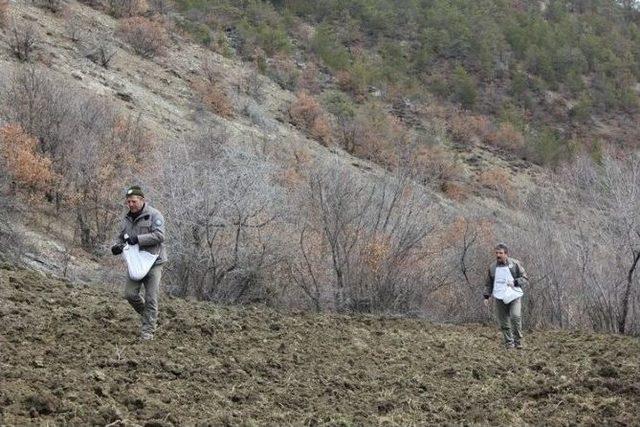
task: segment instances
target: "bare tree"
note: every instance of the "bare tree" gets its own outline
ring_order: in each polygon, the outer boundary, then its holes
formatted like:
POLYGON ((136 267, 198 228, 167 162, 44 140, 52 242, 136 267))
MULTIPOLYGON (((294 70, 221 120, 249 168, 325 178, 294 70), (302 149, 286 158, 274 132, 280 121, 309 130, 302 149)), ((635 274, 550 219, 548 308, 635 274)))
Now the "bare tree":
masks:
POLYGON ((172 251, 177 258, 173 286, 175 292, 208 300, 232 302, 241 302, 261 292, 259 280, 264 271, 278 261, 277 253, 271 250, 271 240, 266 236, 277 233, 273 230, 279 196, 277 189, 271 182, 272 166, 249 152, 229 146, 227 132, 223 129, 207 129, 199 134, 189 137, 184 145, 173 147, 166 174, 164 202, 167 213, 173 219, 170 231, 174 237, 172 251))
POLYGON ((640 260, 640 157, 630 156, 622 161, 606 155, 600 165, 593 163, 590 159, 582 158, 578 161, 567 178, 574 186, 574 197, 581 201, 580 209, 589 210, 589 216, 580 216, 581 221, 575 226, 580 232, 576 244, 580 257, 581 277, 595 322, 600 328, 621 333, 638 332, 640 319, 630 317, 638 311, 635 305, 638 289, 638 264, 640 260))
POLYGON ((63 13, 65 29, 66 34, 73 42, 77 42, 81 40, 84 32, 83 27, 82 19, 81 15, 75 12, 67 6, 63 13))
POLYGON ((14 55, 21 61, 25 62, 30 60, 33 52, 39 41, 39 35, 34 25, 30 23, 22 24, 14 23, 9 36, 9 44, 14 55))
POLYGON ((371 180, 337 164, 320 165, 309 177, 305 215, 306 221, 301 227, 299 242, 300 257, 291 261, 295 281, 311 299, 318 310, 323 293, 331 292, 331 308, 340 311, 408 312, 419 307, 425 294, 440 282, 427 260, 433 255, 426 243, 434 226, 429 216, 430 202, 403 177, 371 180), (325 257, 324 263, 317 262, 312 255, 325 257))
POLYGON ((107 69, 117 51, 116 47, 106 34, 100 34, 102 35, 93 36, 91 39, 84 43, 83 52, 84 50, 84 56, 93 62, 107 69))
POLYGON ((139 117, 132 117, 120 112, 112 105, 103 100, 72 88, 68 82, 52 76, 44 69, 34 66, 26 66, 18 69, 11 77, 0 93, 1 113, 8 121, 20 124, 29 134, 38 139, 38 151, 51 159, 53 171, 60 177, 54 184, 48 199, 55 205, 57 213, 62 214, 73 212, 73 220, 78 230, 82 245, 87 248, 95 248, 106 240, 119 210, 116 203, 123 181, 131 177, 132 171, 139 169, 145 160, 150 137, 139 117))

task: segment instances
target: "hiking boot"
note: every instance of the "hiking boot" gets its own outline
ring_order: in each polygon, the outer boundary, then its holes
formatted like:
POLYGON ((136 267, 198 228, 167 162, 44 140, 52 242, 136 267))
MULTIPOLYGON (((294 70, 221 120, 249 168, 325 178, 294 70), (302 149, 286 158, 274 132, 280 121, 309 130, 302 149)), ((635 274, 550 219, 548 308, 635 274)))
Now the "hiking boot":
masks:
POLYGON ((505 344, 505 348, 508 350, 516 348, 515 344, 511 342, 505 344))
POLYGON ((140 338, 143 341, 149 341, 154 339, 154 335, 152 333, 146 332, 142 332, 140 338))

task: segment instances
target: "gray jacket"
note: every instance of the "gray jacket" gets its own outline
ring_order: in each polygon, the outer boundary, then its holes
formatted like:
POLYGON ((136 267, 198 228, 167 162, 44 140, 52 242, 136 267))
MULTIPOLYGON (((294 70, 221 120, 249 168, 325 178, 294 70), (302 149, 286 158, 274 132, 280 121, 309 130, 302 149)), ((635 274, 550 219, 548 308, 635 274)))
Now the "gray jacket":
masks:
MULTIPOLYGON (((528 285, 529 281, 527 274, 520 262, 514 258, 507 258, 507 265, 500 265, 504 266, 508 265, 510 272, 514 279, 514 286, 521 287, 528 285)), ((492 295, 495 276, 495 272, 497 267, 497 263, 495 260, 489 267, 484 289, 484 298, 488 299, 492 295)))
POLYGON ((123 218, 117 239, 118 243, 125 243, 124 235, 137 236, 140 248, 153 254, 159 254, 155 263, 156 265, 165 263, 167 259, 166 251, 163 243, 165 239, 165 224, 163 216, 158 210, 146 203, 138 216, 134 217, 129 213, 123 218))

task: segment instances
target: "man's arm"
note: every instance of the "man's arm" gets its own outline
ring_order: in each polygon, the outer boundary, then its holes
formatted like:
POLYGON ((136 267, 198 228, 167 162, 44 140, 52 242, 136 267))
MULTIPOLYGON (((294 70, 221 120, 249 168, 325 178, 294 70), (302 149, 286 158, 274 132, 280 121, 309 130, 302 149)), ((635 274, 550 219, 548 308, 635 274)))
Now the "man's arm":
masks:
POLYGON ((529 279, 527 274, 520 262, 516 262, 517 270, 517 276, 514 280, 514 285, 521 288, 528 285, 529 283, 529 279))
POLYGON ((165 224, 164 219, 161 213, 157 212, 151 216, 150 220, 151 220, 150 233, 141 234, 137 236, 138 243, 140 247, 153 246, 164 242, 165 236, 165 224))
POLYGON ((125 229, 124 221, 121 224, 120 230, 116 238, 115 244, 111 247, 111 251, 113 255, 118 255, 122 253, 125 241, 124 237, 125 229))

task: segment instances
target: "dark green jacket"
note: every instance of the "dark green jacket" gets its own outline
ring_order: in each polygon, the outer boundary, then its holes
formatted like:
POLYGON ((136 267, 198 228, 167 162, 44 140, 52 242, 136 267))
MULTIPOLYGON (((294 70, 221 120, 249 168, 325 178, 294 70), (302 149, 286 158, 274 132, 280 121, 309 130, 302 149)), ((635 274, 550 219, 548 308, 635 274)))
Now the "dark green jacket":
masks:
MULTIPOLYGON (((514 279, 514 286, 522 288, 530 283, 526 272, 519 261, 514 258, 508 258, 506 264, 500 266, 504 266, 508 265, 511 273, 514 279)), ((489 268, 485 284, 484 293, 484 298, 487 299, 492 295, 495 277, 495 273, 497 266, 497 262, 494 261, 489 268)))
POLYGON ((138 215, 132 215, 129 213, 123 218, 117 240, 118 243, 124 243, 124 235, 137 236, 139 245, 142 250, 158 255, 155 265, 161 264, 167 261, 166 251, 164 246, 165 236, 165 224, 163 216, 160 212, 146 203, 138 215))

